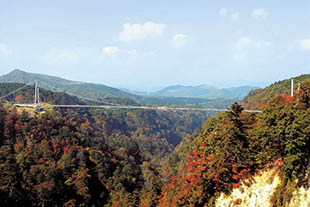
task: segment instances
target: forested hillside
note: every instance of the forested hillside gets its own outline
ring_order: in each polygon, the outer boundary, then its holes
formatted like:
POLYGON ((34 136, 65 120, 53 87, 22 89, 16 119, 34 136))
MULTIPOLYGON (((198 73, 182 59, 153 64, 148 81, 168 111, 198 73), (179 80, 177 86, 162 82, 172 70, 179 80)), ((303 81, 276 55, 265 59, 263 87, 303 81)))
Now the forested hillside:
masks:
MULTIPOLYGON (((300 89, 294 97, 283 95, 277 96, 268 102, 263 108, 263 112, 257 115, 243 113, 241 105, 235 104, 232 105, 232 111, 218 114, 216 117, 209 119, 204 127, 204 132, 182 150, 183 154, 180 160, 171 160, 167 164, 167 170, 171 175, 169 183, 163 186, 158 206, 215 206, 216 200, 222 192, 229 195, 233 188, 239 188, 241 181, 254 175, 258 170, 266 168, 269 164, 276 161, 284 163, 280 165, 281 185, 276 189, 272 198, 270 206, 282 206, 286 206, 292 196, 293 192, 300 186, 309 187, 310 139, 310 80, 301 84, 300 89)), ((240 201, 236 200, 235 205, 240 201)), ((269 206, 268 202, 265 206, 269 206)))
MULTIPOLYGON (((167 141, 176 142, 176 138, 190 132, 184 120, 179 124, 171 117, 153 112, 142 112, 137 116, 132 112, 96 112, 94 117, 89 111, 75 112, 71 110, 59 112, 55 111, 45 111, 34 117, 28 116, 26 112, 20 114, 13 108, 6 105, 2 107, 0 120, 1 146, 0 150, 1 160, 0 175, 1 203, 5 206, 14 206, 23 204, 27 206, 36 205, 40 206, 45 205, 91 205, 100 206, 104 205, 111 206, 118 202, 120 206, 138 206, 140 193, 146 191, 143 195, 152 200, 152 193, 160 192, 161 180, 159 176, 160 163, 164 156, 172 150, 173 146, 167 141), (167 140, 170 136, 175 140, 167 140), (61 200, 56 198, 61 196, 61 200)), ((195 124, 188 119, 188 124, 195 124)), ((181 118, 177 114, 176 119, 181 118)))
MULTIPOLYGON (((185 112, 163 111, 130 109, 126 110, 113 110, 91 109, 60 109, 54 108, 60 113, 72 117, 78 117, 82 116, 86 118, 90 125, 94 126, 96 131, 100 132, 104 135, 106 139, 121 137, 120 140, 129 139, 127 140, 133 139, 140 143, 146 154, 158 155, 163 156, 176 146, 182 139, 186 135, 192 134, 194 130, 202 125, 207 119, 216 114, 212 112, 201 112, 197 111, 193 112, 185 112)), ((53 104, 67 104, 71 105, 78 104, 82 105, 89 104, 97 104, 99 103, 78 99, 80 98, 63 93, 57 93, 42 89, 40 89, 40 98, 42 103, 53 104)), ((17 103, 33 103, 34 91, 33 86, 28 86, 23 89, 18 91, 7 97, 2 101, 9 101, 17 103)), ((23 84, 13 83, 0 83, 0 97, 25 85, 23 84)))
MULTIPOLYGON (((293 98, 282 94, 271 99, 263 107, 262 113, 242 113, 242 106, 235 102, 231 107, 231 111, 220 113, 201 126, 203 114, 177 113, 136 110, 130 111, 74 110, 48 110, 32 115, 19 111, 9 104, 2 105, 0 110, 0 201, 3 206, 111 206, 115 207, 140 206, 216 206, 217 200, 223 193, 229 195, 233 189, 239 188, 245 179, 250 180, 260 170, 267 169, 277 163, 277 171, 281 184, 275 189, 269 202, 274 206, 285 206, 299 187, 309 188, 310 141, 310 81, 301 82, 300 88, 293 98)), ((234 200, 234 205, 240 203, 240 200, 234 200)))
MULTIPOLYGON (((31 116, 25 111, 18 110, 10 104, 5 104, 0 106, 0 161, 0 199, 3 206, 93 206, 138 206, 144 199, 148 202, 155 201, 159 194, 162 183, 160 164, 164 161, 165 156, 181 141, 182 137, 190 135, 200 125, 212 115, 208 113, 172 112, 167 111, 163 112, 150 110, 113 110, 109 111, 80 109, 45 110, 31 116)), ((88 104, 76 98, 62 93, 41 90, 41 99, 49 103, 62 104, 88 104)), ((7 100, 24 103, 31 103, 34 91, 33 87, 29 86, 17 93, 7 97, 7 100)), ((24 85, 15 83, 9 84, 1 84, 1 96, 24 85)))
MULTIPOLYGON (((40 100, 42 103, 55 104, 73 104, 71 105, 78 104, 83 104, 81 105, 92 102, 86 102, 74 96, 71 96, 65 93, 61 92, 56 93, 48 90, 40 89, 40 100)), ((32 86, 26 86, 24 89, 16 91, 16 92, 4 98, 3 101, 8 101, 16 103, 33 103, 34 99, 34 87, 32 86)), ((17 89, 25 86, 25 84, 17 83, 0 83, 0 97, 1 97, 10 93, 16 90, 17 89)), ((92 103, 93 104, 99 104, 97 103, 92 103)))
MULTIPOLYGON (((244 106, 244 108, 249 109, 258 109, 262 107, 265 104, 272 98, 279 95, 290 95, 291 91, 291 79, 287 79, 285 80, 279 81, 265 88, 261 89, 252 90, 243 100, 244 106)), ((309 74, 306 74, 295 77, 293 77, 294 81, 294 89, 295 93, 298 88, 298 86, 301 82, 306 80, 310 80, 310 76, 309 74)))
POLYGON ((123 153, 114 153, 119 147, 108 147, 103 136, 98 136, 85 121, 85 118, 63 116, 53 111, 45 113, 35 117, 29 117, 27 113, 19 114, 13 108, 9 110, 1 106, 0 128, 1 138, 0 158, 1 162, 0 169, 0 200, 2 206, 100 206, 107 205, 111 206, 120 201, 132 206, 136 205, 139 201, 138 194, 143 187, 144 181, 140 165, 144 162, 137 143, 129 142, 127 147, 123 149, 123 153))

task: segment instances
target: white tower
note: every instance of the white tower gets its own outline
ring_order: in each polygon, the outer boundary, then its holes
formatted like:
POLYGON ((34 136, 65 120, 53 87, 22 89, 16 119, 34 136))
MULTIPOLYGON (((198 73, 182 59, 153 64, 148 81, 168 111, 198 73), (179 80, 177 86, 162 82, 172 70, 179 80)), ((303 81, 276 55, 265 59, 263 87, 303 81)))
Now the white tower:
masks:
POLYGON ((294 81, 295 80, 291 79, 291 97, 293 97, 294 93, 294 81))
POLYGON ((40 101, 39 94, 38 81, 35 81, 35 92, 34 103, 34 107, 36 111, 40 111, 40 101))

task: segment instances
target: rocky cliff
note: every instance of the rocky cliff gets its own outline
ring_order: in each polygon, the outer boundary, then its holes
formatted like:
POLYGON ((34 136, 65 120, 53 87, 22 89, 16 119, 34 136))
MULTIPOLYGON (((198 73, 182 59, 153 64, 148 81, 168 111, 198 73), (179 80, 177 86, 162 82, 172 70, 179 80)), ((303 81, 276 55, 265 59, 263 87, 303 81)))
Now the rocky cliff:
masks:
MULTIPOLYGON (((234 206, 245 207, 268 207, 277 206, 275 203, 275 194, 278 188, 281 184, 280 168, 282 167, 283 163, 280 159, 272 165, 265 169, 260 171, 254 176, 248 179, 244 180, 239 188, 235 188, 230 195, 225 195, 223 192, 220 197, 217 199, 216 204, 217 207, 230 207, 234 206)), ((286 204, 287 207, 310 207, 310 188, 307 189, 302 186, 298 188, 294 191, 289 203, 286 204)))

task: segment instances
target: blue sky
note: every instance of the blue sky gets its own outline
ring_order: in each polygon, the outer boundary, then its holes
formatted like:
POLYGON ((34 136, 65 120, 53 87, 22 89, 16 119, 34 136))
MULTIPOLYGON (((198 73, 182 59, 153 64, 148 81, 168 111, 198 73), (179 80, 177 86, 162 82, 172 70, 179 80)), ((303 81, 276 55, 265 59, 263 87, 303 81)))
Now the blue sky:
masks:
POLYGON ((74 80, 100 83, 112 86, 140 90, 154 90, 173 84, 192 85, 206 84, 221 87, 226 87, 246 85, 265 86, 275 81, 310 72, 310 0, 304 0, 177 0, 51 0, 29 0, 25 1, 15 0, 0 0, 0 75, 4 74, 16 68, 37 73, 44 73, 74 80))

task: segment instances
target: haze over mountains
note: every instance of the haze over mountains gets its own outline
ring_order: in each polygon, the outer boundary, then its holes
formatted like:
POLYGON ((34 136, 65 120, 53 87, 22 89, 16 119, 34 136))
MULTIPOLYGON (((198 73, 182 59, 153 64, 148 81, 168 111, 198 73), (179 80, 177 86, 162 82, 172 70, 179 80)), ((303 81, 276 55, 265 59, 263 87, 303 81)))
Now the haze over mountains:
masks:
POLYGON ((214 103, 214 100, 221 99, 226 99, 224 107, 234 101, 243 99, 248 93, 250 91, 258 87, 246 86, 221 89, 206 85, 192 86, 182 86, 180 85, 170 86, 158 91, 150 93, 142 92, 135 92, 123 89, 122 90, 101 84, 88 83, 68 80, 62 78, 43 74, 29 73, 16 68, 10 73, 0 76, 0 82, 13 82, 26 84, 38 80, 48 84, 75 94, 89 98, 104 100, 111 100, 119 103, 120 102, 129 104, 193 104, 210 102, 214 103))
POLYGON ((127 90, 129 92, 139 95, 159 96, 170 97, 179 97, 196 98, 219 99, 237 99, 239 100, 246 96, 251 90, 257 89, 257 87, 250 86, 246 86, 227 88, 218 88, 208 85, 204 84, 196 86, 192 86, 174 85, 166 87, 158 91, 148 93, 142 92, 138 92, 127 90))

